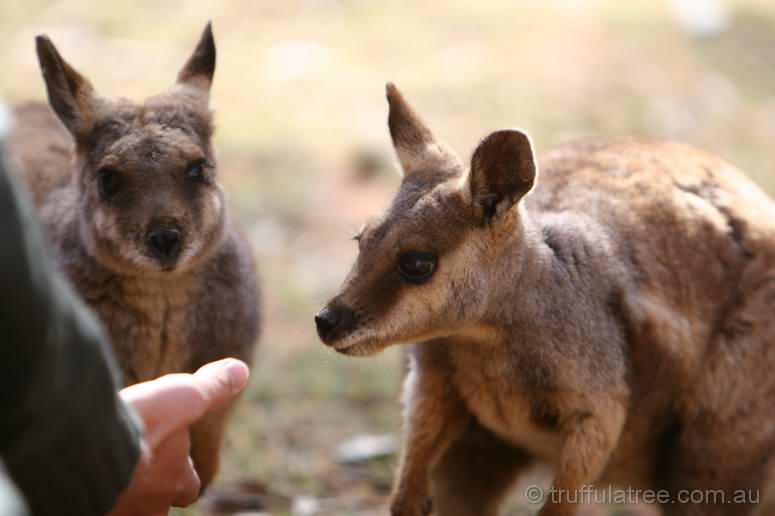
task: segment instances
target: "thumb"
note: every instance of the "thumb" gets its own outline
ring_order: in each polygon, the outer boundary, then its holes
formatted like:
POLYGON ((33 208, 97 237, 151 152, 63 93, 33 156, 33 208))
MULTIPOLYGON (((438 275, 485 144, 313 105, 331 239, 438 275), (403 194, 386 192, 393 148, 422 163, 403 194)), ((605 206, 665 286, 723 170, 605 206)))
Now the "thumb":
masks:
POLYGON ((211 409, 223 404, 242 391, 245 387, 249 378, 249 369, 245 363, 236 359, 229 358, 209 363, 203 366, 193 374, 194 383, 202 395, 205 409, 199 417, 211 409))
POLYGON ((190 426, 210 410, 223 404, 241 392, 247 384, 249 373, 247 365, 240 360, 229 358, 207 364, 193 374, 170 374, 149 382, 138 384, 122 389, 121 398, 136 410, 145 423, 147 439, 152 448, 174 431, 190 426))

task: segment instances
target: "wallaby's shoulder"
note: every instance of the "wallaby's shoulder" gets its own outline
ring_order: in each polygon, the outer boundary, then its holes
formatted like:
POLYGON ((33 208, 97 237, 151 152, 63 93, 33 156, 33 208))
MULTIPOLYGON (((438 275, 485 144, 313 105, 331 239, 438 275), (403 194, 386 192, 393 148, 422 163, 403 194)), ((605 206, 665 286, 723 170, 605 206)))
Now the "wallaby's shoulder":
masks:
POLYGON ((238 343, 255 341, 259 337, 262 312, 259 283, 255 279, 256 266, 250 246, 237 227, 232 227, 227 230, 224 241, 212 258, 204 265, 197 288, 196 304, 193 315, 196 331, 191 332, 192 337, 192 362, 197 365, 217 358, 215 354, 233 356, 249 360, 249 351, 238 343), (221 344, 217 350, 212 346, 215 341, 221 344))

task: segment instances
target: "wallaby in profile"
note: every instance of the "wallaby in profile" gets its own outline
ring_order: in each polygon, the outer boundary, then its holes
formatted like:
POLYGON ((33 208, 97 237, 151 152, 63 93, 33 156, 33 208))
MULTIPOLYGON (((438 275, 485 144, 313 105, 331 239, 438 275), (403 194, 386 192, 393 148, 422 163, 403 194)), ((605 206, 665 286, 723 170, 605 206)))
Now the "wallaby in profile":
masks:
MULTIPOLYGON (((228 216, 223 192, 217 178, 209 95, 217 55, 209 23, 198 45, 170 90, 141 104, 99 96, 88 81, 63 60, 47 36, 37 37, 37 51, 52 110, 43 104, 29 104, 16 109, 18 127, 11 139, 11 150, 30 187, 63 271, 103 322, 122 367, 126 385, 151 379, 166 373, 189 372, 214 359, 233 356, 249 362, 259 331, 259 303, 257 279, 251 251, 228 216)), ((222 435, 230 405, 210 414, 191 429, 192 457, 204 486, 216 473, 222 435)))
POLYGON ((315 318, 319 335, 326 344, 346 355, 368 356, 398 342, 413 342, 411 368, 405 383, 405 445, 392 501, 392 515, 493 515, 518 474, 537 460, 553 465, 553 496, 544 501, 541 516, 575 515, 577 492, 590 483, 665 490, 674 497, 682 490, 720 490, 727 503, 708 498, 704 503, 668 503, 661 510, 670 515, 749 515, 774 476, 775 417, 775 204, 748 179, 720 158, 678 143, 628 140, 569 144, 548 153, 538 167, 529 138, 521 130, 499 130, 480 141, 467 168, 423 123, 392 84, 387 87, 390 132, 404 175, 398 194, 382 217, 366 224, 357 238, 360 254, 342 289, 315 318), (737 490, 753 490, 742 501, 737 490))

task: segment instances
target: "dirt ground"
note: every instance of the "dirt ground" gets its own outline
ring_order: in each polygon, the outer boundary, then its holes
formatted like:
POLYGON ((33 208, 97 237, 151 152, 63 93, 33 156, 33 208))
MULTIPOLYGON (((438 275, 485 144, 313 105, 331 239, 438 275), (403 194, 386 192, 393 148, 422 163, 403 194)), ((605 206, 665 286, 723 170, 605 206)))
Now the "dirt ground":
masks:
MULTIPOLYGON (((218 48, 218 66, 213 93, 218 128, 219 170, 234 211, 252 242, 261 271, 265 307, 264 328, 251 382, 229 432, 220 482, 205 501, 178 514, 309 514, 356 515, 383 514, 396 459, 390 445, 400 434, 401 352, 394 348, 373 359, 352 359, 329 352, 316 338, 311 318, 344 277, 357 250, 350 238, 368 217, 378 215, 398 182, 386 127, 385 81, 394 80, 438 134, 465 157, 488 131, 516 125, 530 132, 539 151, 574 138, 637 135, 678 139, 712 149, 742 167, 771 193, 775 193, 775 171, 772 166, 775 126, 775 4, 767 0, 729 0, 719 19, 678 16, 670 1, 567 0, 498 2, 372 2, 365 0, 205 1, 50 1, 0 2, 0 98, 8 102, 45 98, 32 43, 36 33, 48 33, 66 59, 87 76, 101 93, 139 99, 169 87, 208 19, 212 19, 218 48), (381 436, 387 451, 368 460, 342 464, 340 446, 359 436, 381 436)), ((516 488, 506 514, 530 515, 539 507, 524 500, 524 488, 532 483, 547 484, 547 471, 535 471, 516 488)), ((587 507, 580 512, 585 516, 655 514, 649 507, 587 507)))

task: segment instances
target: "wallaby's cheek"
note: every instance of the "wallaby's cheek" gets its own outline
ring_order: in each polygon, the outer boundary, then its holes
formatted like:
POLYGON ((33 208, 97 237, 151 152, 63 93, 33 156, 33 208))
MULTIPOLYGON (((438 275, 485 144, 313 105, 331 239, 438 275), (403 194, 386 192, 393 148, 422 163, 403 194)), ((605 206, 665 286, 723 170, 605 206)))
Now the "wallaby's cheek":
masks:
POLYGON ((189 226, 188 241, 181 259, 181 263, 194 259, 203 254, 219 243, 224 231, 225 217, 223 200, 221 192, 215 188, 203 190, 194 202, 193 208, 188 214, 187 226, 189 226))
POLYGON ((435 278, 425 285, 415 285, 405 282, 390 264, 382 264, 375 271, 364 268, 357 270, 340 297, 341 301, 353 310, 355 323, 349 332, 343 332, 338 338, 345 343, 351 343, 377 341, 387 345, 402 341, 430 330, 429 325, 437 315, 443 303, 440 290, 435 278))
POLYGON ((104 209, 97 209, 93 219, 94 232, 98 235, 100 240, 105 240, 111 242, 115 242, 119 241, 121 237, 118 230, 118 226, 116 216, 104 209))
POLYGON ((400 302, 401 292, 403 284, 397 273, 387 266, 382 268, 363 281, 355 283, 354 286, 360 284, 364 286, 354 291, 354 304, 358 312, 363 312, 364 318, 371 322, 378 322, 383 320, 396 304, 400 302))
POLYGON ((460 325, 476 317, 483 303, 482 297, 487 288, 485 279, 478 274, 477 259, 479 255, 474 242, 458 243, 440 258, 438 273, 428 282, 421 285, 403 284, 396 294, 394 301, 375 323, 374 331, 403 340, 411 340, 440 336, 455 330, 461 330, 460 325))
POLYGON ((217 236, 221 231, 224 224, 224 207, 221 192, 215 189, 211 189, 203 196, 204 200, 204 208, 201 213, 201 232, 204 240, 209 240, 217 236))
POLYGON ((478 301, 484 289, 475 272, 481 255, 475 235, 459 228, 448 228, 444 231, 427 231, 424 239, 411 240, 417 231, 414 225, 407 225, 406 236, 399 244, 389 243, 373 249, 364 249, 352 274, 340 295, 342 301, 353 308, 357 322, 355 329, 349 334, 341 337, 344 342, 369 342, 376 341, 389 345, 395 343, 433 337, 446 334, 478 310, 478 301), (385 249, 400 244, 400 250, 431 250, 438 259, 438 270, 427 282, 420 284, 410 283, 396 270, 395 253, 385 249))
POLYGON ((87 230, 86 238, 92 255, 102 264, 114 269, 136 268, 149 268, 154 266, 153 260, 149 257, 145 249, 142 225, 135 223, 133 219, 107 206, 98 204, 90 210, 93 214, 90 223, 86 226, 87 230))

